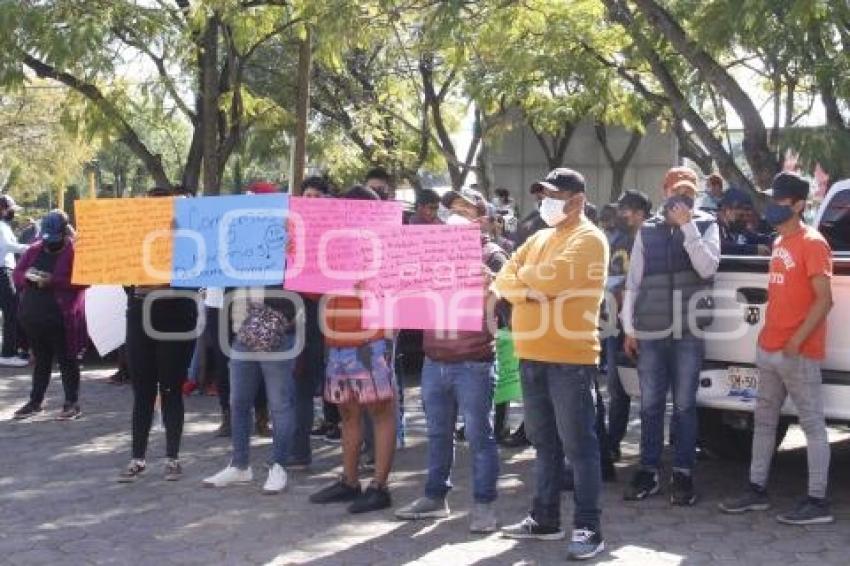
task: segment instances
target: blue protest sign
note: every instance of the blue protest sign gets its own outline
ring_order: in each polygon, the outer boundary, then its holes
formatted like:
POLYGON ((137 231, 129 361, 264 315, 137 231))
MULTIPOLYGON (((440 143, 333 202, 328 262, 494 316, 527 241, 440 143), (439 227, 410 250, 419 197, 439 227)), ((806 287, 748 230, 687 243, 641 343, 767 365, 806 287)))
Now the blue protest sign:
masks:
POLYGON ((221 287, 275 285, 283 283, 287 239, 286 224, 289 201, 287 194, 261 194, 257 195, 222 196, 176 199, 174 211, 175 225, 171 284, 175 287, 221 287))

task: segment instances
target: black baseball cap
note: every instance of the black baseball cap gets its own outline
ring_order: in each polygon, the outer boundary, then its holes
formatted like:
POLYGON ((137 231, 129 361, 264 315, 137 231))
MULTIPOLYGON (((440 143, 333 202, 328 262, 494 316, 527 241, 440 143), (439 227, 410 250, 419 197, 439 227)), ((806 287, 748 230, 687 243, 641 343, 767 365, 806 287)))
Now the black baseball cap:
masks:
POLYGON ((790 172, 781 172, 774 177, 771 184, 771 188, 764 193, 771 196, 775 199, 783 199, 790 198, 796 201, 808 199, 810 189, 810 184, 797 174, 790 172))
POLYGON ((546 189, 558 192, 585 192, 586 188, 584 177, 576 171, 568 168, 557 168, 548 173, 544 180, 535 182, 531 187, 531 192, 540 189, 546 189))

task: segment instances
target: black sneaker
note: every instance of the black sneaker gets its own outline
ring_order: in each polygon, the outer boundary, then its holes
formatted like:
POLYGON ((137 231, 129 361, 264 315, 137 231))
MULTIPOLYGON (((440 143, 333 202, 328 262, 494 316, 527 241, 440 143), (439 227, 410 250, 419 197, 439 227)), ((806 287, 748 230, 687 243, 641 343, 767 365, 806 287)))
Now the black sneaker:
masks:
POLYGON ((831 523, 835 520, 830 511, 829 505, 825 499, 820 499, 809 497, 803 501, 792 511, 778 515, 775 519, 781 523, 791 525, 806 525, 831 523))
POLYGON ((693 479, 691 475, 678 471, 674 471, 671 480, 671 490, 670 501, 672 505, 681 506, 690 506, 695 504, 698 498, 693 485, 693 479))
POLYGON ((519 523, 503 527, 501 531, 502 538, 517 539, 556 540, 564 539, 565 531, 557 527, 551 527, 540 525, 530 514, 519 523))
POLYGON ((315 504, 324 504, 333 503, 354 501, 361 495, 362 491, 359 482, 354 486, 347 484, 342 477, 339 480, 315 493, 310 496, 309 501, 315 504))
POLYGON ((745 493, 733 499, 726 500, 719 503, 718 506, 721 511, 728 514, 740 514, 751 511, 764 511, 770 508, 769 498, 765 489, 751 483, 745 493))
POLYGON ((143 460, 137 460, 133 459, 129 464, 120 474, 117 481, 120 483, 131 483, 136 481, 140 475, 144 473, 146 466, 143 460))
POLYGON ((341 430, 339 426, 331 424, 332 425, 328 425, 327 430, 324 436, 325 441, 331 443, 336 444, 341 443, 341 430))
POLYGON ((81 418, 81 411, 79 405, 75 403, 65 403, 61 412, 57 415, 56 420, 61 421, 75 420, 81 418))
POLYGON ((639 501, 651 496, 659 493, 661 488, 658 473, 645 470, 640 470, 635 473, 632 479, 624 494, 624 500, 629 501, 639 501))
POLYGON ((27 419, 43 411, 41 404, 36 404, 31 401, 28 402, 14 413, 13 418, 15 420, 22 420, 27 419))
POLYGON ((107 383, 115 385, 123 385, 129 381, 129 376, 126 370, 122 369, 118 369, 117 371, 107 378, 107 383))
POLYGON ((166 464, 165 468, 164 479, 167 481, 176 481, 182 478, 182 467, 177 459, 169 459, 166 464))
POLYGON ((354 500, 348 508, 348 513, 357 514, 381 510, 392 506, 392 500, 387 486, 381 486, 373 481, 362 494, 354 500))
POLYGON ((567 559, 575 561, 582 560, 587 560, 592 558, 603 552, 605 547, 603 538, 601 534, 598 530, 583 528, 578 528, 573 531, 571 541, 568 545, 568 552, 567 559))
POLYGON ((524 428, 522 424, 515 432, 505 437, 501 444, 503 447, 511 449, 521 449, 530 446, 530 441, 527 439, 524 428))
POLYGON ((327 423, 322 422, 322 423, 313 428, 310 432, 310 436, 314 438, 323 438, 327 433, 331 425, 327 423))

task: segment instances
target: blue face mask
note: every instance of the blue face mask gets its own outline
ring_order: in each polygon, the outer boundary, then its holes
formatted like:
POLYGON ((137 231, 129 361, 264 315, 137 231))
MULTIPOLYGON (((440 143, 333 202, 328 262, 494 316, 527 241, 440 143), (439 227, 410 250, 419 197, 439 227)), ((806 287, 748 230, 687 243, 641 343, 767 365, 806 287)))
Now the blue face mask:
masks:
POLYGON ((774 203, 769 203, 765 210, 765 220, 771 225, 775 227, 783 224, 792 218, 795 213, 791 205, 781 205, 774 203))
POLYGON ((665 212, 669 212, 676 204, 682 204, 689 209, 693 209, 695 203, 693 198, 686 196, 678 195, 674 195, 666 199, 663 207, 665 212))

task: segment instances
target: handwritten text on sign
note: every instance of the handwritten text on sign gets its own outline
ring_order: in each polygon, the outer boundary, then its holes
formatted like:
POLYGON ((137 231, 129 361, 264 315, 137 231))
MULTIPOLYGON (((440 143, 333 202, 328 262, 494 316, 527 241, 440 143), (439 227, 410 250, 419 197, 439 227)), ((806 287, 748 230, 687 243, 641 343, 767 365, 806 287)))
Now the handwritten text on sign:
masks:
POLYGON ((364 279, 362 287, 366 293, 363 317, 364 326, 371 328, 394 328, 444 330, 481 330, 483 326, 485 288, 482 266, 482 246, 479 226, 416 226, 374 230, 379 246, 367 239, 361 241, 361 252, 364 265, 376 271, 364 279))
POLYGON ((172 285, 176 287, 220 287, 282 284, 283 279, 287 236, 285 228, 289 197, 283 194, 204 197, 188 199, 178 199, 175 203, 175 238, 172 285))
POLYGON ((369 201, 338 199, 292 197, 290 203, 289 234, 293 241, 287 259, 284 287, 289 290, 320 293, 353 291, 354 285, 359 279, 358 272, 362 271, 362 262, 358 252, 363 229, 395 226, 400 227, 402 220, 402 204, 397 202, 369 201))
POLYGON ((72 280, 77 284, 151 285, 168 283, 171 277, 173 198, 135 198, 131 199, 95 199, 74 201, 77 233, 72 280))

